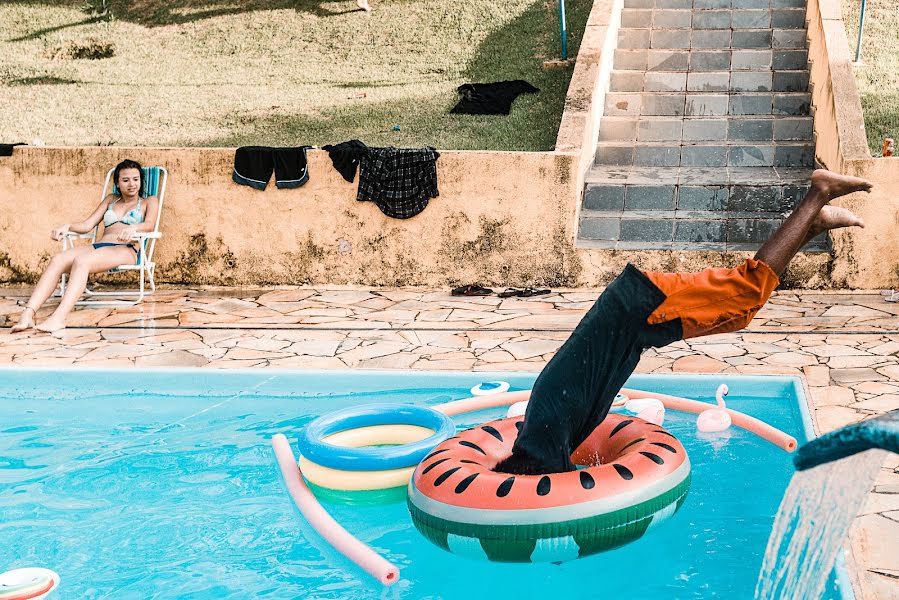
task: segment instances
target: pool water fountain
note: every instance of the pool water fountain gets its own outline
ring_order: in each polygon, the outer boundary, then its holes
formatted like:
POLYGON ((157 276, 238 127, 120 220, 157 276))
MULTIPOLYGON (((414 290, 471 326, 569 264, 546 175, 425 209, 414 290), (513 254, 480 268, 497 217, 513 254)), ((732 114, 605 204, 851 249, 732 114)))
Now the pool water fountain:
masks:
POLYGON ((756 599, 813 599, 821 596, 831 569, 845 539, 849 527, 865 501, 875 479, 889 452, 899 453, 899 409, 878 417, 845 427, 811 441, 798 449, 794 461, 797 469, 784 496, 769 539, 755 593, 756 599))

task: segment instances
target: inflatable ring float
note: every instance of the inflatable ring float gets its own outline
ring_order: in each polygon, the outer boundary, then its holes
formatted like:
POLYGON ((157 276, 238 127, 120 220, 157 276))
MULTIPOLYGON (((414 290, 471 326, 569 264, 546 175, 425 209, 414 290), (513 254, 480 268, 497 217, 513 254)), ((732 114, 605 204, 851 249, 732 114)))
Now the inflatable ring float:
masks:
POLYGON ((43 598, 59 585, 60 579, 59 575, 50 569, 31 567, 11 570, 0 574, 0 600, 29 600, 43 598))
POLYGON ((455 425, 450 417, 431 408, 404 404, 370 404, 348 408, 319 418, 306 427, 299 438, 300 468, 305 478, 312 484, 333 490, 350 491, 383 490, 406 485, 415 467, 428 452, 455 433, 455 425))
POLYGON ((510 383, 503 381, 491 381, 487 382, 483 382, 475 386, 470 389, 472 396, 483 396, 508 392, 510 388, 510 383))
POLYGON ((417 467, 410 482, 407 503, 415 526, 428 540, 453 553, 503 562, 552 562, 568 560, 608 550, 638 539, 649 529, 674 514, 684 502, 691 481, 690 463, 681 442, 662 428, 637 418, 611 413, 572 454, 572 462, 586 467, 575 471, 540 475, 516 475, 493 471, 493 467, 510 454, 522 418, 501 419, 465 431, 437 446, 417 467))

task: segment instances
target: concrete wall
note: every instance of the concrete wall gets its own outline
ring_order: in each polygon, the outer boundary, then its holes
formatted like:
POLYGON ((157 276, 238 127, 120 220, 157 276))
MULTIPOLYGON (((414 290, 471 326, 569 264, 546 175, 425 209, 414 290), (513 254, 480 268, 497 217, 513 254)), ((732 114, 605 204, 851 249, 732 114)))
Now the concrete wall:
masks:
POLYGON ((592 165, 602 116, 604 111, 604 101, 609 85, 624 0, 595 0, 588 19, 567 93, 564 111, 555 146, 556 151, 579 153, 576 173, 578 190, 582 190, 586 174, 592 165))
POLYGON ((309 283, 438 286, 478 281, 486 284, 573 286, 579 281, 579 263, 572 245, 575 153, 444 152, 438 162, 439 196, 414 219, 400 220, 385 217, 373 203, 355 201, 356 185, 345 182, 331 165, 327 152, 309 152, 310 181, 298 190, 277 190, 272 182, 264 193, 232 182, 233 149, 19 148, 10 157, 0 158, 0 282, 34 282, 50 256, 60 247, 48 237, 52 226, 85 218, 98 203, 106 170, 127 156, 147 165, 167 166, 170 178, 161 224, 163 236, 157 247, 158 277, 161 282, 192 284, 292 284, 309 283))
POLYGON ((899 158, 872 158, 868 150, 862 110, 853 72, 852 55, 842 19, 840 0, 808 0, 809 57, 811 70, 817 157, 821 164, 832 170, 866 178, 874 184, 873 193, 854 195, 839 203, 860 215, 866 221, 866 228, 844 230, 834 235, 834 259, 830 276, 832 286, 852 288, 886 288, 899 287, 899 158))

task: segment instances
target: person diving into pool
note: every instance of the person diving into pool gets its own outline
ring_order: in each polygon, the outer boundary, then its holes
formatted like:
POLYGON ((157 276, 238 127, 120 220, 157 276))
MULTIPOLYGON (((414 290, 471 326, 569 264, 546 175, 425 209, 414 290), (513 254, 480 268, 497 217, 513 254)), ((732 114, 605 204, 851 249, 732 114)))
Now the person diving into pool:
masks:
POLYGON ((569 456, 605 418, 616 395, 637 366, 642 352, 649 347, 661 347, 678 340, 737 331, 746 326, 769 298, 794 255, 814 237, 825 231, 846 227, 864 227, 864 221, 847 209, 828 205, 831 200, 856 192, 870 192, 871 184, 865 180, 818 169, 812 174, 809 190, 801 202, 754 256, 735 268, 710 268, 698 273, 643 272, 630 264, 604 291, 567 340, 538 376, 533 388, 522 425, 510 456, 498 464, 494 470, 515 474, 540 474, 576 470, 569 456))

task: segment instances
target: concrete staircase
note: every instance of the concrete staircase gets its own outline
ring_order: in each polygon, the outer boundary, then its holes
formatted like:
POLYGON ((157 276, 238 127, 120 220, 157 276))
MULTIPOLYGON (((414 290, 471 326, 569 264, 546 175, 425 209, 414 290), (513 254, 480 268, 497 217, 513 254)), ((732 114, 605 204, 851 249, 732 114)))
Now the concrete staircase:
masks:
MULTIPOLYGON (((621 28, 593 167, 587 176, 579 227, 579 246, 615 249, 665 249, 733 251, 757 249, 803 196, 816 157, 810 103, 804 0, 624 0, 621 28)), ((826 236, 813 241, 806 250, 825 250, 826 236)))

